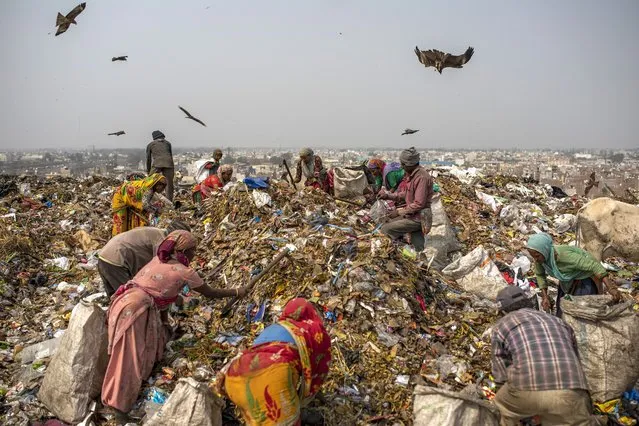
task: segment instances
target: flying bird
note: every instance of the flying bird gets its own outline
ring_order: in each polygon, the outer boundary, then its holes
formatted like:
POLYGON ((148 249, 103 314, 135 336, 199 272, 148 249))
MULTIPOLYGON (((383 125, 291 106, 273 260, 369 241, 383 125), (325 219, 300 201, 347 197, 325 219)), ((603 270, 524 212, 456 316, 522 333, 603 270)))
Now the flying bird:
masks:
POLYGON ((188 116, 184 117, 192 120, 206 127, 206 124, 200 120, 193 116, 185 109, 180 106, 178 106, 180 110, 181 110, 188 116))
POLYGON ((58 28, 55 37, 67 31, 72 23, 77 25, 75 18, 86 8, 86 3, 81 3, 72 10, 65 16, 60 13, 58 13, 56 21, 56 25, 58 28))
POLYGON ((413 134, 419 131, 420 130, 415 130, 407 128, 403 131, 405 132, 400 135, 408 135, 413 134))
POLYGON ((120 56, 118 57, 114 57, 112 58, 112 62, 119 61, 127 61, 128 56, 120 56))
POLYGON ((118 136, 127 134, 124 132, 126 131, 119 131, 111 133, 107 134, 110 136, 118 136))
POLYGON ((463 55, 453 55, 436 50, 420 51, 416 45, 415 52, 420 62, 426 67, 433 66, 441 74, 444 68, 450 67, 453 68, 463 68, 463 65, 469 61, 473 55, 474 51, 473 47, 469 47, 463 55))

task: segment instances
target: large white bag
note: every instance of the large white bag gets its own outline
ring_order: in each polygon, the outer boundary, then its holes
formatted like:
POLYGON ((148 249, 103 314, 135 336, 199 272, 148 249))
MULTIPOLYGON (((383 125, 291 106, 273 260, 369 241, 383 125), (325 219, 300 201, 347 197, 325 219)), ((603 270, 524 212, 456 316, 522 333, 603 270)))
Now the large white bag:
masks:
POLYGON ((450 264, 441 271, 444 275, 455 280, 466 291, 491 300, 495 300, 498 292, 508 284, 486 250, 480 245, 465 256, 450 264))
POLYGON ((105 312, 98 306, 92 303, 82 301, 73 309, 68 328, 64 334, 59 348, 53 357, 46 371, 45 376, 38 394, 38 398, 56 417, 67 423, 77 423, 83 420, 88 412, 90 402, 100 394, 102 385, 108 362, 107 346, 108 342, 108 337, 105 312))
POLYGON ((439 426, 444 425, 467 426, 499 426, 499 414, 497 408, 490 403, 441 389, 416 385, 414 392, 414 400, 413 413, 415 426, 439 426))
POLYGON ((145 426, 222 426, 222 410, 225 404, 221 398, 217 396, 209 389, 205 383, 200 383, 190 377, 180 379, 170 396, 160 410, 150 419, 145 424, 145 426))
POLYGON ((349 200, 361 198, 368 183, 365 173, 360 170, 351 170, 339 167, 333 168, 334 184, 334 193, 335 197, 349 200))
POLYGON ((624 392, 632 388, 639 378, 639 317, 632 310, 632 302, 613 304, 610 295, 591 295, 589 296, 571 296, 572 300, 563 299, 561 304, 565 320, 574 330, 581 362, 590 390, 592 399, 597 402, 603 402, 620 397, 624 392))

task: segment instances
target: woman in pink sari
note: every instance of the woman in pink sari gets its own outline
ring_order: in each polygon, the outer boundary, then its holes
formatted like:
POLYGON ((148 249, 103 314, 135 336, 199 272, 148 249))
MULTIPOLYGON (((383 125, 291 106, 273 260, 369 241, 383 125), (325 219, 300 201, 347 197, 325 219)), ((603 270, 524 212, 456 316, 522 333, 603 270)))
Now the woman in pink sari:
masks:
POLYGON ((113 408, 117 417, 126 417, 123 413, 128 413, 137 399, 143 381, 149 377, 155 362, 162 358, 164 348, 169 337, 168 326, 168 307, 178 299, 179 291, 185 286, 209 298, 220 298, 242 296, 247 292, 246 288, 228 289, 216 289, 209 287, 189 265, 195 255, 196 239, 190 232, 181 230, 170 233, 160 245, 155 258, 139 271, 133 279, 119 288, 112 298, 108 313, 108 350, 110 358, 102 388, 102 400, 104 405, 113 408))

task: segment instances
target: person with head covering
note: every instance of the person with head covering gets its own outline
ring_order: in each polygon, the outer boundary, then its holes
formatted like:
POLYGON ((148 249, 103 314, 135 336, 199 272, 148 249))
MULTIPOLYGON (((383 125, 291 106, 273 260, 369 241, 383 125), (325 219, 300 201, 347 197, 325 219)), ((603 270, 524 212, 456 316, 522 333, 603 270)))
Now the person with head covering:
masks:
POLYGON ((164 199, 168 202, 161 194, 167 186, 167 180, 162 174, 153 174, 141 180, 126 181, 116 189, 112 199, 113 224, 112 235, 115 236, 123 232, 139 227, 148 225, 150 216, 159 216, 165 203, 156 201, 164 199))
POLYGON ((204 181, 194 187, 193 192, 193 198, 194 202, 199 203, 210 196, 213 191, 219 190, 232 180, 233 168, 230 164, 221 165, 221 166, 217 170, 217 174, 208 176, 204 181))
POLYGON ((560 302, 565 295, 579 295, 603 294, 603 283, 615 300, 619 300, 621 296, 615 285, 611 281, 605 268, 591 254, 580 248, 564 245, 554 245, 551 236, 545 233, 539 233, 529 237, 526 248, 535 261, 534 269, 538 286, 541 290, 542 298, 542 308, 546 311, 550 311, 550 302, 547 290, 547 275, 551 276, 559 280, 559 286, 556 304, 556 313, 560 318, 562 314, 560 302))
POLYGON ((158 173, 162 175, 166 178, 166 197, 173 202, 174 182, 174 164, 171 143, 166 140, 164 135, 161 131, 157 130, 152 132, 153 141, 148 144, 146 150, 146 168, 148 174, 154 173, 158 173))
POLYGON ((219 375, 216 385, 219 392, 226 395, 239 409, 246 425, 299 425, 302 407, 319 391, 327 375, 331 358, 331 342, 323 324, 322 318, 313 305, 303 298, 296 298, 287 303, 278 321, 264 329, 250 348, 242 352, 227 364, 219 375))
POLYGON ((314 154, 313 150, 310 148, 302 148, 299 153, 299 159, 296 172, 295 183, 300 183, 303 176, 305 179, 305 186, 309 186, 323 190, 328 193, 330 192, 329 174, 323 165, 320 156, 314 154))
POLYGON ((499 388, 493 401, 501 413, 500 426, 518 426, 522 419, 539 415, 542 425, 592 425, 597 424, 592 414, 592 407, 585 375, 582 369, 573 329, 562 320, 546 313, 533 309, 533 303, 518 286, 509 286, 498 292, 497 301, 506 315, 493 326, 491 335, 492 355, 492 375, 499 388))
POLYGON ((373 158, 368 163, 367 167, 375 178, 375 192, 378 192, 382 187, 393 193, 397 189, 405 174, 404 168, 403 170, 398 162, 386 163, 382 159, 373 158))
POLYGON ((165 239, 167 235, 176 230, 191 230, 187 224, 179 221, 172 221, 166 229, 144 226, 127 231, 112 237, 99 252, 97 268, 108 297, 112 296, 120 286, 133 278, 141 268, 152 260, 160 243, 165 239))
POLYGON ((155 362, 162 358, 164 348, 170 336, 168 310, 172 304, 178 300, 179 293, 185 286, 209 298, 219 298, 243 296, 248 292, 246 287, 231 289, 216 289, 209 287, 189 265, 194 257, 197 243, 195 238, 189 231, 179 230, 170 233, 159 246, 155 257, 137 273, 133 279, 119 287, 111 299, 111 303, 107 314, 108 338, 108 353, 110 357, 102 388, 102 401, 104 405, 113 409, 120 420, 126 420, 124 413, 128 413, 137 399, 143 382, 149 378, 155 362))
POLYGON ((430 230, 432 223, 431 201, 433 194, 433 181, 429 172, 419 164, 420 158, 419 153, 412 147, 403 151, 400 156, 401 167, 405 171, 404 186, 399 188, 396 192, 392 193, 384 189, 380 190, 378 198, 391 200, 397 203, 404 203, 402 207, 394 209, 389 216, 390 221, 382 226, 381 231, 395 240, 401 239, 404 234, 409 233, 411 237, 411 242, 417 251, 422 251, 424 247, 424 237, 430 230))

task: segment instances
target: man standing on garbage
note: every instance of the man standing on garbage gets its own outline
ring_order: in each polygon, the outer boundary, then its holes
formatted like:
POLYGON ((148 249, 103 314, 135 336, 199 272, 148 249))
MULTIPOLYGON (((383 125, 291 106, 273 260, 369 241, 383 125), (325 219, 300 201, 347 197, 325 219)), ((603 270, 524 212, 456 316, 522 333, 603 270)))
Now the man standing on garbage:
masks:
POLYGON ((148 174, 155 173, 159 173, 166 177, 167 182, 166 195, 169 200, 173 202, 174 182, 174 161, 173 161, 171 144, 165 139, 165 135, 161 131, 157 130, 152 132, 153 141, 147 145, 146 152, 146 168, 148 174))
POLYGON ((98 271, 103 283, 106 292, 109 299, 121 285, 129 281, 148 263, 152 260, 161 242, 172 232, 178 230, 190 231, 190 227, 185 223, 173 220, 166 229, 151 227, 138 227, 120 234, 110 239, 104 247, 100 250, 98 258, 98 271))
POLYGON ((497 301, 501 306, 501 310, 507 314, 494 325, 491 336, 492 348, 492 372, 495 382, 501 386, 497 393, 494 401, 501 413, 501 426, 518 426, 521 419, 540 415, 542 425, 595 425, 595 419, 592 415, 592 407, 585 376, 580 363, 573 331, 563 320, 549 314, 532 309, 533 303, 518 286, 510 286, 501 290, 497 296, 497 301))
POLYGON ((405 202, 404 206, 391 211, 389 215, 390 221, 381 227, 381 232, 386 234, 395 240, 399 239, 406 233, 411 233, 411 242, 417 251, 422 251, 424 247, 424 237, 430 230, 432 223, 431 201, 433 194, 433 181, 429 171, 419 165, 420 156, 414 147, 402 151, 400 158, 400 163, 405 172, 405 179, 407 184, 405 190, 399 190, 395 193, 391 193, 382 188, 378 195, 378 199, 389 199, 396 203, 405 202))

